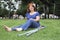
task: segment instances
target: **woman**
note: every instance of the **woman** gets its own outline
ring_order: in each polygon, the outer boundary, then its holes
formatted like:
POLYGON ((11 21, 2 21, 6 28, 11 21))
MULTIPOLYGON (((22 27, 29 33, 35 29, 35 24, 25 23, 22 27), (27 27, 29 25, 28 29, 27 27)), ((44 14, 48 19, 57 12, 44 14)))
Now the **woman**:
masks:
POLYGON ((38 12, 36 11, 36 7, 34 3, 29 3, 28 6, 26 15, 27 19, 26 23, 22 25, 11 28, 10 28, 6 26, 4 26, 5 30, 7 31, 11 31, 15 30, 18 31, 27 30, 29 28, 38 28, 40 26, 39 19, 40 21, 40 17, 38 16, 40 16, 38 12))

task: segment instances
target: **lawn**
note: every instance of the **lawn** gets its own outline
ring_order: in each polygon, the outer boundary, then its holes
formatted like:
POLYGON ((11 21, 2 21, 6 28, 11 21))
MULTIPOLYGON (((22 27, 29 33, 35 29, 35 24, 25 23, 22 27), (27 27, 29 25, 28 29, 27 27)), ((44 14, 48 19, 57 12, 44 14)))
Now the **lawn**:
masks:
POLYGON ((7 26, 11 27, 23 24, 23 22, 24 24, 26 20, 20 20, 16 19, 18 20, 6 19, 4 20, 0 20, 0 40, 60 40, 60 18, 59 20, 55 19, 57 20, 53 19, 41 19, 40 21, 41 25, 47 26, 46 27, 46 28, 41 30, 36 33, 35 33, 32 35, 28 37, 26 36, 25 35, 20 37, 16 35, 18 34, 26 32, 27 31, 15 32, 17 31, 8 32, 4 30, 3 25, 7 25, 7 26))

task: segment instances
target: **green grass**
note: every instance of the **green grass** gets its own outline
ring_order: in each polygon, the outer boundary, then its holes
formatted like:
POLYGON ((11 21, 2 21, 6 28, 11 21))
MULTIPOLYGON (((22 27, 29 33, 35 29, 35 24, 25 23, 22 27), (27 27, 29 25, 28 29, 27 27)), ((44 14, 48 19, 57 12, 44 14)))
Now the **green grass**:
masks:
POLYGON ((25 32, 27 31, 15 32, 17 31, 8 32, 4 30, 3 25, 7 25, 7 26, 11 27, 23 24, 23 22, 24 24, 26 20, 15 20, 7 19, 5 20, 0 20, 0 40, 60 40, 60 20, 55 19, 57 20, 49 19, 40 20, 41 25, 47 26, 46 27, 46 28, 37 32, 38 33, 35 33, 32 35, 28 37, 24 36, 26 35, 20 37, 16 35, 24 32, 25 32))

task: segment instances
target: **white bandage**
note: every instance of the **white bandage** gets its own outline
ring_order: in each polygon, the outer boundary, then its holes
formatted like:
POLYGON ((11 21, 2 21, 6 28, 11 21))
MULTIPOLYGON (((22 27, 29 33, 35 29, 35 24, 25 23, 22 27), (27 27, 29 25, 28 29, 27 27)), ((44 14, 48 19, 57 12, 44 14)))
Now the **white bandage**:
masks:
POLYGON ((22 28, 17 28, 17 31, 22 31, 22 28))

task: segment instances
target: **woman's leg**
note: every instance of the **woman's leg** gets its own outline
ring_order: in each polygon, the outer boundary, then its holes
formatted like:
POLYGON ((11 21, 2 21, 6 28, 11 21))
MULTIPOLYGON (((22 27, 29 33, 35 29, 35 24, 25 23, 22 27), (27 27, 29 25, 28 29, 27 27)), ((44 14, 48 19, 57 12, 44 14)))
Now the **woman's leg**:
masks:
POLYGON ((28 20, 26 23, 20 26, 18 26, 11 28, 5 27, 8 29, 19 31, 23 30, 27 30, 30 26, 32 27, 38 27, 40 25, 38 23, 32 20, 28 20), (31 26, 31 25, 32 25, 33 26, 31 26))
POLYGON ((25 24, 20 27, 24 29, 22 30, 26 30, 30 27, 37 27, 41 25, 36 22, 32 20, 28 20, 25 24))
POLYGON ((16 30, 17 31, 21 31, 23 29, 19 27, 22 26, 22 25, 11 28, 5 25, 4 26, 5 30, 9 32, 12 31, 16 30))
POLYGON ((27 30, 30 26, 31 24, 32 26, 32 20, 27 20, 25 24, 23 24, 20 28, 24 29, 22 30, 27 30))
POLYGON ((12 28, 10 28, 14 31, 17 29, 15 28, 19 28, 23 25, 18 25, 20 26, 16 26, 12 28))
POLYGON ((30 25, 32 24, 33 20, 28 20, 26 23, 20 26, 17 26, 10 29, 18 31, 23 30, 27 30, 30 25))
POLYGON ((30 27, 35 28, 36 28, 40 27, 40 23, 38 23, 34 21, 32 22, 32 26, 30 27))
POLYGON ((32 24, 32 20, 28 20, 25 24, 18 26, 11 28, 13 30, 19 31, 23 30, 27 30, 30 25, 32 24))

